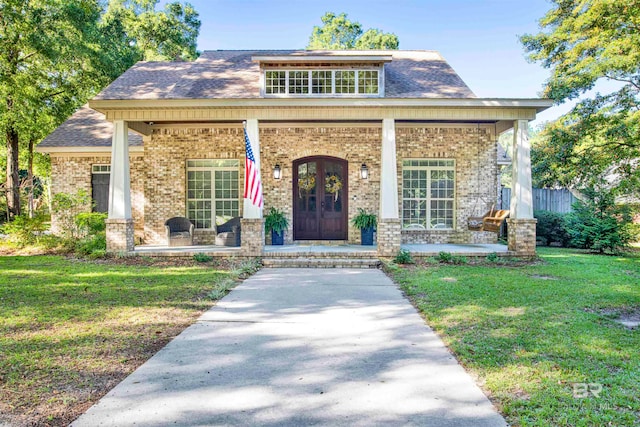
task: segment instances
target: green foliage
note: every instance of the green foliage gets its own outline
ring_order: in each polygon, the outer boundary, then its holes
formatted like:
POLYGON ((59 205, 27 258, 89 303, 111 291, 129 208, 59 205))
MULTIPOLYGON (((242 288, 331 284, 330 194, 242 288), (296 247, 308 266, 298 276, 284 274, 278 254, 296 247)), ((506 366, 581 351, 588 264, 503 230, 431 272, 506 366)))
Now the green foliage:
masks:
POLYGON ((443 251, 440 251, 436 258, 439 262, 444 263, 451 263, 453 259, 453 255, 451 253, 443 251))
POLYGON ((640 181, 640 114, 640 31, 630 23, 640 21, 640 6, 636 1, 584 0, 554 0, 552 8, 539 22, 542 30, 539 34, 522 36, 521 40, 532 61, 537 61, 552 71, 543 94, 559 103, 584 95, 601 80, 616 82, 617 90, 587 98, 579 102, 573 110, 546 128, 539 143, 532 146, 533 175, 540 174, 544 185, 555 185, 581 187, 592 186, 605 176, 625 193, 638 192, 640 181))
POLYGON ((395 264, 414 264, 415 262, 411 255, 409 251, 404 249, 400 249, 400 250, 394 259, 395 264))
POLYGON ((106 224, 107 214, 98 212, 82 212, 75 215, 75 223, 80 232, 85 234, 94 235, 106 231, 106 224))
MULTIPOLYGON (((175 59, 186 60, 196 58, 196 41, 200 24, 197 13, 190 5, 174 2, 166 4, 163 11, 155 11, 158 0, 114 0, 106 1, 84 0, 42 0, 36 1, 4 0, 0 4, 0 132, 4 140, 2 145, 8 147, 6 156, 0 156, 0 162, 7 165, 6 183, 8 208, 12 217, 21 214, 20 189, 20 162, 25 163, 24 149, 35 145, 51 132, 88 99, 140 59, 175 59)), ((34 157, 34 171, 47 174, 46 160, 36 153, 34 157)))
POLYGON ((373 213, 367 213, 365 209, 359 207, 357 215, 353 217, 351 221, 352 225, 359 229, 363 229, 374 228, 374 230, 377 226, 377 216, 373 213))
POLYGON ((632 220, 631 212, 628 205, 616 205, 614 191, 592 188, 584 190, 585 200, 576 202, 573 206, 574 211, 566 216, 567 231, 570 236, 572 246, 588 249, 601 253, 609 252, 616 253, 627 247, 634 237, 631 226, 632 220))
POLYGON ((89 235, 77 241, 74 248, 76 254, 82 256, 88 256, 91 258, 100 258, 106 254, 106 236, 104 232, 101 233, 89 235))
POLYGON ((384 33, 377 29, 370 29, 363 33, 361 24, 357 22, 348 20, 346 12, 338 15, 332 12, 328 12, 321 18, 323 27, 315 26, 314 27, 306 49, 349 50, 356 49, 360 50, 381 49, 398 49, 399 45, 398 37, 392 33, 384 33))
POLYGON ((451 262, 452 264, 457 265, 463 265, 468 263, 468 258, 464 256, 456 255, 452 257, 451 262))
POLYGON ((159 0, 110 0, 106 11, 103 17, 103 26, 114 36, 121 40, 120 50, 125 50, 127 56, 133 60, 131 64, 138 60, 156 61, 167 60, 192 60, 197 58, 198 54, 196 48, 200 25, 199 16, 196 10, 188 3, 172 2, 165 5, 164 10, 156 10, 159 0))
POLYGON ((86 230, 82 228, 76 220, 76 215, 90 209, 92 203, 92 199, 86 190, 80 189, 75 194, 65 193, 59 193, 55 194, 52 200, 52 210, 56 215, 59 232, 60 236, 65 240, 74 241, 82 237, 86 234, 86 230))
POLYGON ((193 259, 197 262, 204 263, 211 262, 213 259, 213 257, 204 253, 197 253, 193 255, 193 259))
POLYGON ((537 220, 536 229, 536 238, 541 241, 544 245, 548 246, 555 242, 565 246, 569 243, 570 237, 566 230, 565 215, 561 213, 548 211, 534 211, 534 216, 537 220))
POLYGON ((268 212, 265 216, 265 228, 267 232, 275 231, 276 233, 280 234, 287 229, 289 224, 288 220, 283 211, 281 211, 273 207, 271 207, 268 212))
POLYGON ((499 258, 496 252, 494 252, 487 255, 486 260, 487 262, 494 263, 498 262, 499 258))
POLYGON ((45 222, 46 218, 42 215, 37 215, 30 219, 27 215, 20 215, 13 218, 13 221, 5 223, 0 229, 4 233, 8 235, 10 241, 21 247, 33 244, 38 243, 47 227, 45 222))

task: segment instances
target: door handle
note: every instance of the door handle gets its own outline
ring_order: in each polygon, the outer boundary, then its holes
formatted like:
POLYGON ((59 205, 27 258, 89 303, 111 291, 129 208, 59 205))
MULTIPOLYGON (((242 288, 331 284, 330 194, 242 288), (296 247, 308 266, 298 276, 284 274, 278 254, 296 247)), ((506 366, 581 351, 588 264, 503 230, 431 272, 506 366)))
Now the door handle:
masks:
POLYGON ((324 215, 325 202, 323 200, 321 203, 321 217, 325 216, 324 215))

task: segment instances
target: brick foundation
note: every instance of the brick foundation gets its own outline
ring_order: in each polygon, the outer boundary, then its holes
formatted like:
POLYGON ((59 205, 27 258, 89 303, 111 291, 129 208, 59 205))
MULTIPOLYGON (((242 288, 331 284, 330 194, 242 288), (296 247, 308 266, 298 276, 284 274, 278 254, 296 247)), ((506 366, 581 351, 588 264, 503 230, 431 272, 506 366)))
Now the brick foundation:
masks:
POLYGON ((507 218, 508 230, 508 249, 516 253, 516 256, 531 257, 536 255, 536 219, 515 219, 507 218))
POLYGON ((377 230, 377 237, 378 255, 382 257, 392 257, 397 255, 400 249, 401 241, 401 219, 382 219, 378 221, 377 230))
POLYGON ((134 221, 131 219, 106 219, 106 229, 107 251, 111 253, 125 252, 134 251, 134 221))
POLYGON ((264 219, 241 219, 241 252, 243 256, 251 256, 258 257, 263 255, 264 244, 265 240, 264 219))

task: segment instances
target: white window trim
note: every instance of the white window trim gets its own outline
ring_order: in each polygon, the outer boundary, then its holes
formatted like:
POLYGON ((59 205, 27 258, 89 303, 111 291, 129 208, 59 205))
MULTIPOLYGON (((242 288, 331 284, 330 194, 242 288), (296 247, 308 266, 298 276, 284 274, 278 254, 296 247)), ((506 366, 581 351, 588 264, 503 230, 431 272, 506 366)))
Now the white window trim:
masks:
POLYGON ((292 68, 280 68, 266 67, 261 69, 260 82, 260 92, 262 97, 271 98, 310 98, 314 97, 323 98, 377 98, 384 97, 384 69, 381 65, 377 67, 360 67, 356 68, 342 67, 338 68, 316 67, 306 67, 298 69, 292 68), (378 93, 372 94, 358 93, 359 87, 358 83, 359 71, 378 71, 378 93), (355 93, 341 93, 339 94, 335 92, 336 87, 335 83, 336 79, 335 75, 336 71, 355 71, 355 93), (293 94, 289 93, 289 71, 308 71, 308 92, 301 94, 293 94), (313 93, 312 75, 312 71, 331 71, 331 93, 325 94, 321 94, 313 93), (267 93, 266 88, 266 73, 272 71, 285 71, 285 93, 267 93))
MULTIPOLYGON (((215 171, 238 171, 238 180, 240 179, 240 161, 235 159, 188 159, 185 163, 185 209, 186 217, 189 217, 189 201, 211 201, 211 220, 212 228, 197 228, 197 230, 202 230, 206 231, 215 230, 216 225, 215 223, 216 213, 215 204, 217 200, 215 196, 215 171), (191 171, 211 171, 211 198, 207 199, 190 199, 188 196, 189 186, 188 173, 191 171), (238 162, 237 166, 188 166, 189 162, 194 161, 212 161, 222 160, 233 160, 238 162)), ((242 187, 239 181, 238 182, 238 214, 241 215, 242 199, 242 187)), ((232 199, 220 199, 223 200, 234 200, 232 199)))
POLYGON ((111 170, 111 165, 107 164, 93 164, 92 167, 92 174, 110 174, 111 170))
MULTIPOLYGON (((401 188, 401 211, 400 215, 401 221, 401 230, 417 230, 417 228, 405 227, 404 224, 404 201, 405 199, 403 194, 404 186, 404 172, 405 168, 409 170, 425 170, 429 171, 436 170, 453 171, 454 195, 452 199, 453 203, 453 220, 451 228, 421 228, 418 230, 434 232, 443 231, 449 232, 456 229, 457 221, 457 185, 456 160, 449 158, 406 158, 402 160, 402 172, 401 174, 403 178, 401 188), (449 161, 453 162, 452 166, 405 166, 404 161, 449 161)), ((431 179, 429 174, 427 174, 427 193, 429 196, 425 199, 427 203, 431 202, 430 191, 429 191, 431 179)), ((431 221, 430 206, 428 206, 426 210, 427 214, 426 222, 429 223, 431 221)), ((450 199, 442 199, 438 198, 437 200, 452 200, 450 199)), ((407 200, 417 200, 419 199, 411 198, 407 200)))

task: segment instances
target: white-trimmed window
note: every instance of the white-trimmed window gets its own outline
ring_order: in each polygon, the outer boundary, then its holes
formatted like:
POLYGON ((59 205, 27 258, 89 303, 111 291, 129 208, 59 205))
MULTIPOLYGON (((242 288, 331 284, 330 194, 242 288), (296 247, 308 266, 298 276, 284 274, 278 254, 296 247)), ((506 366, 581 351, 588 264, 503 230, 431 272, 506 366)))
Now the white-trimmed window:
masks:
POLYGON ((264 85, 263 92, 265 96, 371 96, 376 97, 382 95, 382 73, 380 69, 370 69, 360 70, 348 69, 344 70, 340 69, 331 70, 327 69, 270 70, 266 69, 264 73, 264 85))
POLYGON ((187 160, 187 217, 194 223, 196 228, 203 229, 212 229, 215 225, 219 225, 234 217, 239 216, 240 206, 239 175, 239 160, 187 160))
POLYGON ((402 182, 402 223, 404 229, 454 229, 455 179, 455 161, 438 159, 413 159, 403 161, 402 182))

